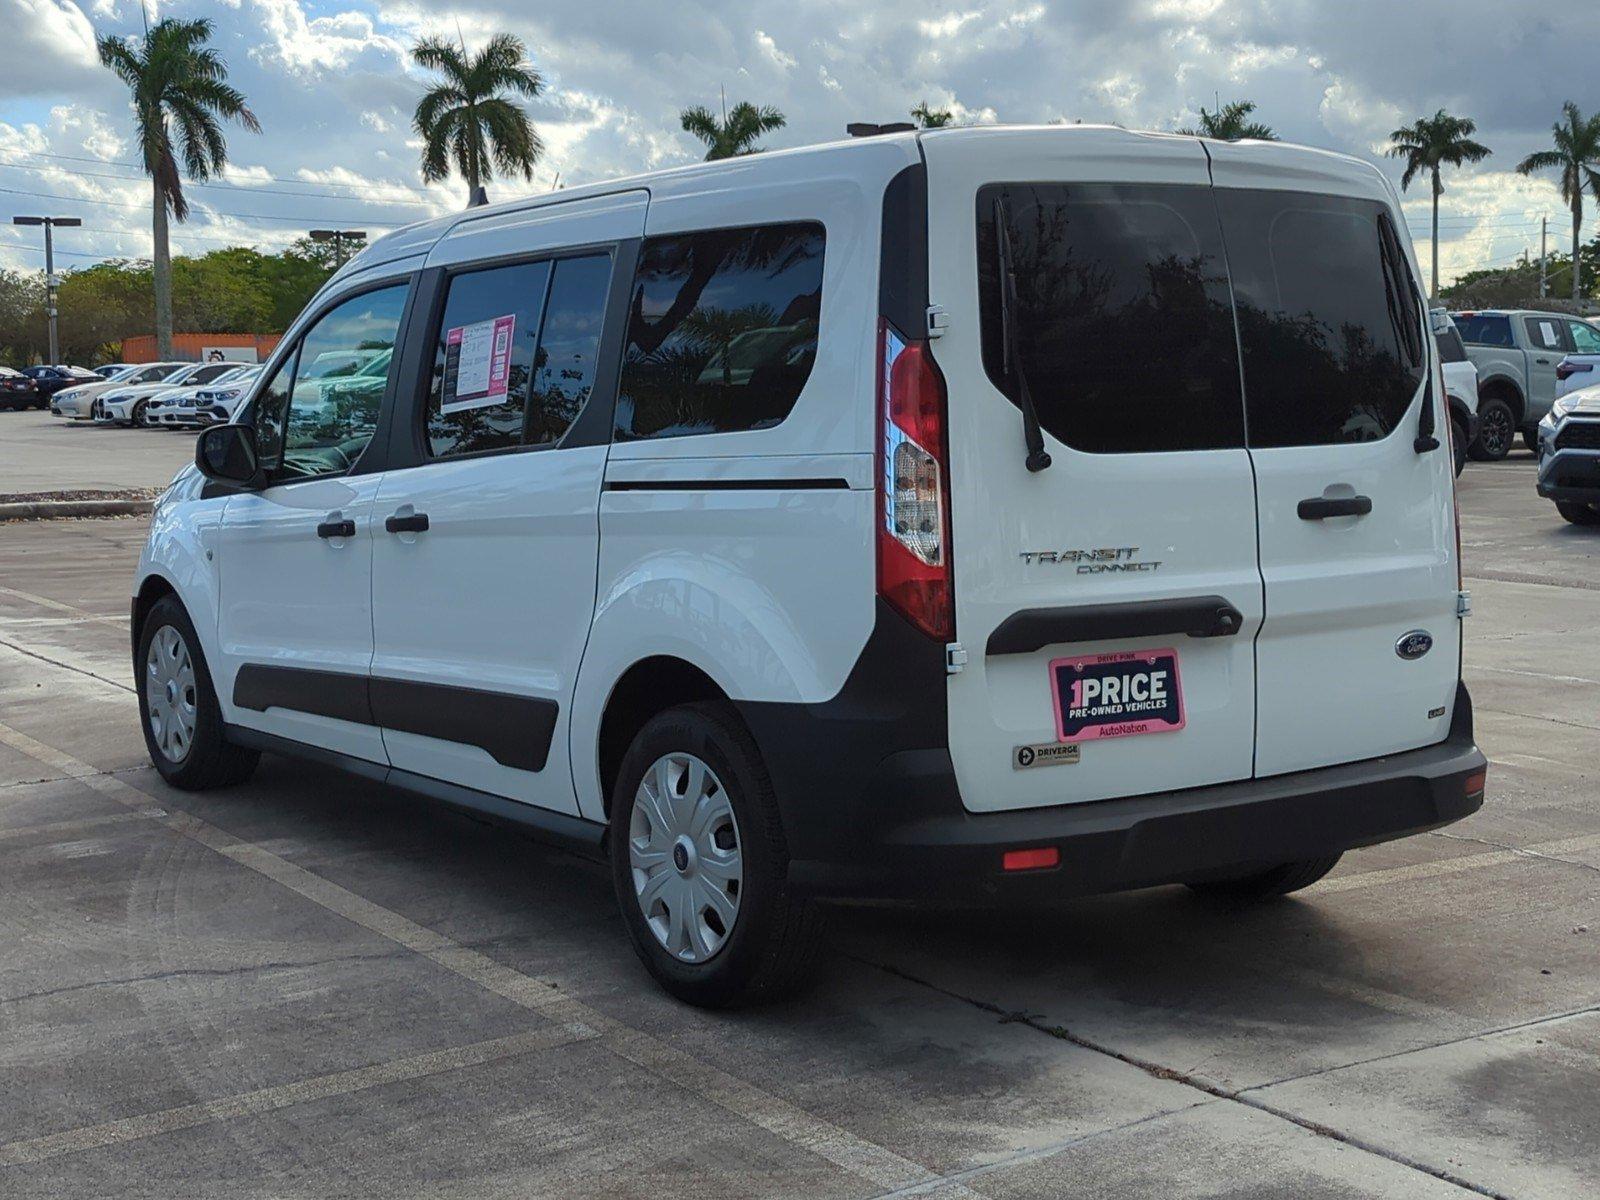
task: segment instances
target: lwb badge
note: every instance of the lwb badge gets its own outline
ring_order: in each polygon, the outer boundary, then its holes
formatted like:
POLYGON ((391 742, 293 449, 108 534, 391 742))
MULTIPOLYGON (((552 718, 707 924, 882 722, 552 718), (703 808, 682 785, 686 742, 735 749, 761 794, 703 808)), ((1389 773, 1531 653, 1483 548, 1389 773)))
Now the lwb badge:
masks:
POLYGON ((1398 656, 1406 660, 1416 660, 1425 655, 1433 646, 1433 637, 1426 630, 1413 630, 1402 635, 1396 642, 1395 649, 1398 656))

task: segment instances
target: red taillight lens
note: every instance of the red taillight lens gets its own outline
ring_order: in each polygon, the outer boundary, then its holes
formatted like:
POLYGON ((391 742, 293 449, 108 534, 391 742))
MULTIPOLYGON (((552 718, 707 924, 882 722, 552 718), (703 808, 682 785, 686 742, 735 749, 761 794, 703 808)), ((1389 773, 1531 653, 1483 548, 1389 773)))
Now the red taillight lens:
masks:
POLYGON ((1051 846, 1004 851, 1002 862, 1002 869, 1008 872, 1050 869, 1058 866, 1060 862, 1060 852, 1057 847, 1051 846))
POLYGON ((1557 365, 1556 373, 1558 380, 1564 380, 1575 374, 1583 372, 1589 372, 1593 370, 1593 364, 1576 364, 1564 361, 1557 365))
POLYGON ((1466 778, 1464 785, 1464 794, 1468 796, 1481 793, 1486 789, 1486 771, 1480 771, 1466 778))
POLYGON ((880 417, 878 575, 879 594, 928 636, 947 641, 955 635, 949 525, 948 461, 945 432, 946 396, 944 382, 925 343, 905 340, 887 321, 881 321, 879 335, 880 354, 879 395, 880 417))

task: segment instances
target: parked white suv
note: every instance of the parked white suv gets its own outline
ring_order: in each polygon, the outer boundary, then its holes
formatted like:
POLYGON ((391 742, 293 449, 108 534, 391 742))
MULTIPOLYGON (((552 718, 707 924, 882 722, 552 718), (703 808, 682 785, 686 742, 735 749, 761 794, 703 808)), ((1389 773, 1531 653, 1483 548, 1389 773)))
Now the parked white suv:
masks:
POLYGON ((262 750, 308 756, 515 823, 609 861, 634 947, 662 986, 695 1004, 726 1005, 773 995, 796 982, 822 941, 820 901, 864 898, 1007 905, 1179 881, 1238 897, 1277 895, 1312 883, 1346 850, 1447 824, 1481 805, 1485 775, 1459 673, 1461 590, 1442 391, 1414 261, 1392 188, 1366 163, 1310 150, 1085 126, 897 134, 702 165, 457 214, 386 236, 347 264, 288 332, 235 423, 209 429, 156 511, 132 598, 140 709, 152 761, 173 785, 201 789, 245 780, 262 750), (357 351, 393 351, 379 386, 361 386, 357 351))

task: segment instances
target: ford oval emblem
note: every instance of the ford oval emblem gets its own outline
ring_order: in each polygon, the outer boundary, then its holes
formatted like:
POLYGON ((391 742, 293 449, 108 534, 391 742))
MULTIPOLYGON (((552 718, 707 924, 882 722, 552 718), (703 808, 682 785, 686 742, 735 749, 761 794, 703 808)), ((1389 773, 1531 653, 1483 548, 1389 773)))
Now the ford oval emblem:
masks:
POLYGON ((1427 654, 1433 645, 1433 637, 1426 630, 1413 630, 1401 636, 1396 642, 1395 649, 1398 656, 1406 660, 1416 660, 1427 654))

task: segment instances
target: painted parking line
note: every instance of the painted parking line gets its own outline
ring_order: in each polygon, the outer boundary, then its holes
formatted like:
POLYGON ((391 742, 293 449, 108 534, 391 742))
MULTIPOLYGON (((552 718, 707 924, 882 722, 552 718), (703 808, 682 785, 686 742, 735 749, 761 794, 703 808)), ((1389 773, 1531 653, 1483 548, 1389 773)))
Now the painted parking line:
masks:
POLYGON ((1300 895, 1337 894, 1374 887, 1445 877, 1464 872, 1517 862, 1563 861, 1562 856, 1600 848, 1600 833, 1532 844, 1524 847, 1499 849, 1447 859, 1339 876, 1322 880, 1301 891, 1300 895))
POLYGON ((15 588, 0 586, 0 595, 20 600, 41 607, 73 616, 79 619, 114 625, 124 629, 128 627, 130 619, 128 614, 117 616, 94 613, 71 604, 15 588))
POLYGON ((364 1067, 337 1072, 239 1094, 0 1145, 0 1168, 17 1166, 193 1128, 208 1123, 264 1114, 290 1106, 347 1095, 376 1087, 399 1083, 596 1039, 599 1033, 581 1025, 564 1024, 364 1067))
POLYGON ((48 838, 63 835, 69 838, 105 826, 158 818, 167 815, 166 811, 152 805, 144 809, 42 823, 8 829, 0 829, 0 842, 38 838, 48 838))
MULTIPOLYGON (((597 1043, 628 1062, 886 1191, 943 1182, 940 1174, 585 1005, 548 983, 535 979, 194 816, 175 811, 150 819, 267 877, 330 912, 401 945, 489 991, 541 1015, 563 1028, 582 1027, 596 1031, 597 1043)), ((0 722, 0 742, 124 805, 148 811, 152 798, 132 786, 0 722)), ((977 1194, 955 1182, 939 1194, 975 1198, 977 1194)))

